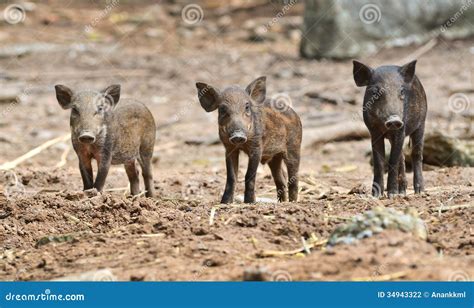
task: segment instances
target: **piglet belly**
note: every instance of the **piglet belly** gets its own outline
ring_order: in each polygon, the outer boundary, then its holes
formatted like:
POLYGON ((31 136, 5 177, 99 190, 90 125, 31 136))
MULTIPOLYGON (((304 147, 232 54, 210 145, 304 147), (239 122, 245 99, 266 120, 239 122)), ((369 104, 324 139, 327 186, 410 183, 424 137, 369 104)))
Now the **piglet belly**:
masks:
POLYGON ((111 164, 112 163, 114 165, 123 164, 130 161, 137 159, 139 155, 138 151, 120 151, 113 153, 112 160, 111 164))

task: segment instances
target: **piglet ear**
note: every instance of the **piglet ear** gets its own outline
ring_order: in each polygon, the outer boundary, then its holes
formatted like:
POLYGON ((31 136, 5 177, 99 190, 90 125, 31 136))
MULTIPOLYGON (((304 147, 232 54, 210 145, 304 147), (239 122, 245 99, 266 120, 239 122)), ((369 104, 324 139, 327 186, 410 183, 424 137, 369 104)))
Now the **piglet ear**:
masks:
POLYGON ((360 87, 368 85, 372 76, 373 70, 373 69, 366 65, 362 63, 355 60, 353 60, 353 77, 356 84, 356 85, 360 87))
POLYGON ((104 95, 112 104, 114 106, 119 102, 120 96, 121 86, 117 84, 116 84, 108 86, 108 87, 102 91, 101 91, 104 95))
POLYGON ((56 97, 60 105, 63 109, 67 109, 71 108, 71 107, 73 92, 71 89, 63 85, 56 85, 55 88, 56 93, 56 97))
POLYGON ((196 87, 198 91, 198 98, 200 102, 201 107, 207 112, 211 112, 217 109, 219 104, 220 94, 218 90, 212 86, 205 83, 197 82, 196 87))
POLYGON ((267 77, 263 76, 256 79, 252 82, 246 87, 246 91, 250 96, 252 99, 258 103, 262 103, 265 99, 266 95, 266 78, 267 77))
POLYGON ((399 71, 403 78, 406 83, 411 83, 415 75, 415 71, 417 60, 415 60, 411 62, 400 67, 399 71))

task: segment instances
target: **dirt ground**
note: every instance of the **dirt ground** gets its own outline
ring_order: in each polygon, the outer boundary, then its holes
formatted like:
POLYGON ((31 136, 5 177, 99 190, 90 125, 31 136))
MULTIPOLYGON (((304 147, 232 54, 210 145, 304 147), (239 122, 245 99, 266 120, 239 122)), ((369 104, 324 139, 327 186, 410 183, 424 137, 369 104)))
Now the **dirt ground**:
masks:
MULTIPOLYGON (((60 108, 54 94, 54 85, 60 83, 76 89, 101 89, 112 83, 121 83, 123 97, 133 97, 146 103, 155 117, 158 129, 154 161, 156 198, 129 197, 126 174, 122 166, 113 166, 109 173, 104 194, 95 196, 84 195, 76 157, 69 140, 59 142, 8 171, 2 171, 0 179, 0 280, 46 280, 108 267, 119 280, 467 280, 474 278, 474 250, 473 207, 454 208, 455 205, 472 205, 474 193, 474 168, 425 166, 426 193, 413 195, 412 173, 408 173, 409 188, 407 197, 374 199, 369 194, 372 174, 369 162, 370 141, 366 138, 313 146, 313 139, 325 129, 317 120, 321 113, 342 115, 347 121, 360 122, 363 89, 354 86, 351 61, 309 61, 298 58, 298 28, 303 7, 296 4, 262 39, 252 38, 252 29, 261 24, 265 25, 282 7, 271 4, 249 8, 232 8, 231 17, 212 1, 202 2, 203 19, 195 25, 187 25, 181 16, 182 4, 152 5, 152 1, 136 6, 123 2, 107 11, 102 4, 47 1, 27 10, 24 22, 13 25, 3 23, 0 27, 0 49, 35 43, 35 50, 16 56, 0 56, 0 82, 3 88, 19 91, 20 103, 0 103, 0 164, 13 160, 35 147, 69 132, 69 113, 60 108), (293 108, 301 115, 304 129, 301 169, 300 201, 296 203, 275 203, 276 193, 268 166, 261 166, 257 176, 257 196, 265 202, 249 205, 240 202, 230 205, 218 205, 225 183, 224 148, 217 141, 216 114, 206 114, 199 105, 194 83, 202 81, 221 87, 232 84, 246 85, 260 75, 267 75, 268 94, 285 93, 291 96, 293 108), (400 209, 415 208, 427 225, 428 239, 424 241, 402 231, 387 231, 353 245, 315 246, 310 252, 263 258, 262 251, 287 251, 302 248, 302 238, 324 242, 335 228, 349 217, 381 205, 400 209), (304 96, 309 90, 355 98, 355 104, 330 104, 304 96), (48 236, 63 236, 64 242, 45 243, 38 240, 48 236), (358 194, 349 193, 354 187, 360 187, 358 194)), ((450 111, 448 101, 453 89, 474 86, 474 40, 448 41, 440 39, 437 45, 418 59, 417 73, 428 95, 429 113, 426 126, 428 132, 439 130, 458 135, 474 123, 450 111)), ((361 60, 372 65, 407 62, 418 46, 383 50, 374 55, 361 60)), ((242 196, 246 159, 241 159, 237 195, 242 196)))

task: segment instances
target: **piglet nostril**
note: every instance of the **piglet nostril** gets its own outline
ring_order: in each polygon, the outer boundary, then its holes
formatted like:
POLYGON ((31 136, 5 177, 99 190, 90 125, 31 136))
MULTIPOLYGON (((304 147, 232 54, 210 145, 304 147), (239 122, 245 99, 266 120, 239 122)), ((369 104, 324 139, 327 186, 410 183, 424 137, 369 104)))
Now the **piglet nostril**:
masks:
POLYGON ((390 130, 396 130, 402 128, 404 124, 402 120, 401 120, 399 116, 392 116, 384 123, 386 128, 390 130))
POLYGON ((232 144, 242 144, 246 142, 248 140, 244 137, 233 137, 229 139, 232 144))
POLYGON ((230 136, 229 140, 231 143, 236 145, 245 143, 247 140, 247 138, 243 132, 236 132, 230 136))
POLYGON ((81 143, 91 144, 95 142, 96 138, 90 133, 82 133, 78 138, 81 143))
POLYGON ((394 130, 399 129, 403 126, 403 122, 401 121, 396 120, 393 120, 385 122, 385 126, 387 129, 394 130))

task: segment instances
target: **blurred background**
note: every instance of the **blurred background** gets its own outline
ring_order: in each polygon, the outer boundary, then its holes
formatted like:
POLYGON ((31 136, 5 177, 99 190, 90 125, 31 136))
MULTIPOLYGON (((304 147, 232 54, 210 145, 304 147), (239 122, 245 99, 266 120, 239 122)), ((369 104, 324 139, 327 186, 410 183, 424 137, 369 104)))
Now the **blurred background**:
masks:
MULTIPOLYGON (((353 81, 351 59, 357 59, 373 67, 386 64, 401 65, 415 59, 419 59, 416 72, 427 90, 429 108, 427 132, 455 137, 443 141, 447 148, 438 150, 448 152, 425 155, 425 163, 436 165, 472 165, 472 152, 460 154, 461 158, 452 159, 453 147, 473 148, 457 143, 472 139, 473 90, 474 76, 473 9, 469 1, 372 1, 244 1, 126 1, 49 1, 23 2, 1 1, 0 30, 0 78, 2 85, 0 92, 0 164, 12 160, 36 146, 68 133, 68 113, 59 108, 52 87, 60 82, 75 89, 101 89, 112 83, 121 83, 123 97, 133 97, 146 103, 152 110, 159 127, 155 162, 168 173, 188 171, 194 175, 195 166, 221 174, 223 170, 223 148, 217 144, 216 114, 206 114, 199 106, 194 83, 203 81, 221 88, 231 84, 245 86, 257 76, 268 76, 268 95, 284 104, 289 104, 302 116, 304 128, 303 172, 331 172, 342 166, 350 173, 361 169, 370 175, 368 133, 361 119, 361 106, 364 89, 356 87, 353 81)), ((76 157, 64 139, 36 156, 22 162, 20 166, 76 166, 76 157)))

